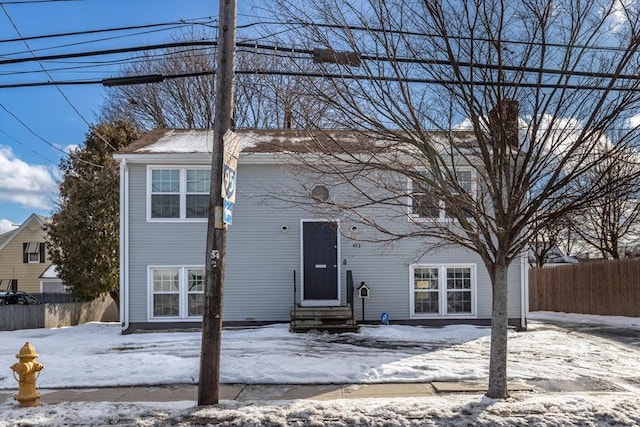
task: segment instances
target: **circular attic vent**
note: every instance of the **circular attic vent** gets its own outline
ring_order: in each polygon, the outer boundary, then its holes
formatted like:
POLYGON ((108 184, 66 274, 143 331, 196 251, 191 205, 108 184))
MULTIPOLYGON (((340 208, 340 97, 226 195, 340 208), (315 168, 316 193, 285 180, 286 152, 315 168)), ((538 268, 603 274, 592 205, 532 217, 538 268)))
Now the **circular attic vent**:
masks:
POLYGON ((311 196, 317 201, 322 202, 326 202, 329 198, 329 190, 326 186, 322 185, 317 185, 312 189, 311 194, 311 196))

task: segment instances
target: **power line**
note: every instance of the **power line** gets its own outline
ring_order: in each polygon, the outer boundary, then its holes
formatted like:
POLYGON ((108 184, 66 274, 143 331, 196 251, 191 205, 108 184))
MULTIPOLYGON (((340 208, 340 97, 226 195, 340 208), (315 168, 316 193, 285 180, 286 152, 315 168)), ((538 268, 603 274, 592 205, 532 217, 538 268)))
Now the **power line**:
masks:
MULTIPOLYGON (((218 42, 212 41, 198 40, 200 41, 190 41, 166 43, 144 46, 137 46, 133 47, 51 55, 29 58, 20 58, 1 60, 0 65, 12 64, 22 62, 41 61, 116 54, 148 50, 167 49, 178 47, 203 46, 210 47, 216 47, 218 42)), ((551 74, 566 76, 598 78, 610 78, 614 76, 610 73, 570 70, 572 71, 545 68, 499 65, 469 62, 456 62, 455 66, 500 71, 511 71, 520 73, 551 74)), ((448 60, 408 58, 404 57, 388 57, 384 56, 359 54, 361 60, 414 64, 450 66, 454 65, 448 60)), ((235 47, 259 50, 284 51, 292 53, 314 55, 318 50, 243 42, 237 42, 235 47)), ((625 80, 640 80, 640 76, 636 74, 624 74, 615 77, 625 80)))
POLYGON ((42 137, 38 134, 25 123, 17 116, 12 112, 5 107, 1 102, 0 104, 0 108, 1 108, 10 115, 21 124, 31 133, 39 139, 54 149, 66 155, 66 153, 61 149, 42 137))
MULTIPOLYGON (((368 32, 374 32, 415 36, 435 38, 467 41, 474 42, 476 41, 494 44, 496 40, 491 38, 450 35, 445 36, 435 33, 424 33, 411 31, 375 28, 369 27, 346 25, 317 23, 301 21, 300 22, 290 21, 279 25, 289 24, 304 27, 333 28, 343 30, 347 29, 350 30, 368 32)), ((570 44, 546 42, 538 42, 501 39, 501 43, 506 44, 533 46, 539 46, 563 48, 600 50, 611 51, 624 51, 626 49, 609 46, 574 44, 570 44)))
MULTIPOLYGON (((640 87, 606 86, 583 84, 544 83, 512 82, 495 82, 464 80, 429 79, 423 78, 403 78, 382 76, 360 75, 332 73, 318 73, 256 70, 236 70, 234 74, 243 75, 267 75, 352 80, 363 80, 388 82, 455 85, 494 86, 524 88, 583 90, 607 90, 621 92, 640 92, 640 87)), ((211 76, 216 73, 211 70, 187 73, 132 76, 113 79, 89 80, 59 81, 55 82, 38 82, 14 84, 1 84, 0 89, 57 85, 95 85, 116 86, 121 85, 117 80, 138 79, 138 83, 127 83, 132 84, 159 83, 164 80, 205 76, 211 76)), ((640 80, 640 76, 635 76, 635 80, 640 80)))
POLYGON ((52 160, 45 157, 39 152, 28 146, 22 142, 8 134, 4 131, 5 130, 0 129, 0 133, 4 134, 6 137, 23 146, 41 158, 45 160, 50 163, 57 163, 53 161, 52 160))
POLYGON ((24 41, 25 40, 33 40, 64 37, 83 35, 119 31, 124 31, 136 29, 140 29, 180 25, 178 26, 193 25, 193 24, 200 25, 210 22, 216 22, 216 19, 212 17, 204 17, 200 18, 195 18, 184 20, 151 24, 138 25, 134 26, 116 27, 101 29, 87 30, 72 32, 33 36, 10 39, 0 39, 0 43, 24 41), (196 22, 201 19, 208 19, 208 21, 203 22, 196 22))
MULTIPOLYGON (((40 140, 54 149, 62 153, 66 156, 67 154, 66 152, 44 138, 37 133, 16 115, 5 107, 1 102, 0 107, 1 108, 10 115, 32 134, 40 140)), ((103 168, 103 166, 81 159, 77 159, 80 161, 91 165, 96 167, 103 168)))
POLYGON ((136 52, 148 50, 167 49, 175 47, 196 46, 215 46, 218 44, 213 41, 190 41, 188 42, 178 42, 155 44, 143 46, 137 46, 125 48, 121 48, 71 53, 41 56, 37 57, 26 57, 1 60, 0 65, 4 65, 36 61, 46 61, 60 59, 107 55, 125 53, 136 52))
POLYGON ((67 2, 72 2, 81 1, 79 0, 18 0, 10 1, 4 0, 6 1, 0 1, 0 5, 20 5, 25 4, 46 3, 67 2))
MULTIPOLYGON (((281 26, 292 25, 299 27, 308 27, 329 28, 376 33, 377 32, 434 38, 444 38, 440 34, 401 30, 386 29, 349 25, 327 24, 302 21, 298 22, 290 21, 272 21, 260 20, 237 26, 238 29, 250 28, 260 25, 277 25, 281 26)), ((0 40, 0 43, 71 36, 117 31, 122 31, 176 25, 200 25, 207 26, 211 22, 217 21, 215 17, 208 16, 183 20, 133 26, 114 27, 101 29, 87 30, 72 32, 51 34, 0 40), (209 20, 202 22, 198 20, 209 20)), ((555 47, 560 48, 602 50, 609 51, 622 51, 626 49, 619 47, 595 45, 574 44, 512 40, 504 39, 500 41, 505 45, 510 44, 518 45, 555 47)), ((455 40, 477 42, 495 43, 495 40, 489 38, 465 36, 449 35, 448 39, 455 40)), ((249 39, 253 40, 262 39, 284 32, 293 30, 289 28, 268 35, 249 39)), ((17 4, 15 3, 0 2, 0 4, 17 4)), ((78 1, 76 0, 57 0, 61 1, 78 1)))
MULTIPOLYGON (((59 87, 60 86, 55 85, 56 89, 69 105, 85 123, 89 128, 91 125, 59 87)), ((9 20, 18 35, 22 37, 21 33, 17 26, 11 17, 6 10, 4 5, 0 4, 0 6, 9 20)), ((96 135, 108 146, 115 151, 117 150, 108 140, 98 133, 96 131, 96 135)), ((41 61, 37 61, 39 65, 48 77, 53 81, 53 78, 40 62, 41 61)), ((23 41, 28 50, 35 56, 32 51, 27 41, 23 41)))
POLYGON ((29 51, 20 51, 7 54, 2 57, 8 57, 14 55, 18 55, 26 53, 38 52, 47 51, 55 49, 65 48, 75 46, 86 45, 96 43, 121 39, 159 32, 180 28, 180 26, 175 26, 162 29, 158 29, 122 35, 110 37, 106 37, 78 42, 64 44, 40 48, 29 51))
MULTIPOLYGON (((359 58, 364 61, 377 61, 424 65, 434 65, 448 67, 454 66, 458 67, 490 70, 503 72, 508 71, 523 73, 555 75, 566 77, 580 77, 640 81, 640 75, 634 74, 620 74, 573 70, 562 70, 554 69, 465 62, 452 63, 447 60, 388 57, 365 55, 360 55, 359 58)), ((101 51, 72 53, 36 58, 40 60, 47 58, 64 59, 70 57, 81 57, 141 50, 199 46, 214 47, 218 44, 213 41, 187 41, 148 46, 142 46, 101 51)), ((496 83, 449 81, 438 79, 407 78, 401 79, 393 77, 358 75, 345 75, 341 74, 338 76, 350 79, 361 80, 365 79, 374 80, 401 81, 411 83, 434 83, 441 82, 445 84, 454 82, 481 85, 492 85, 496 83)), ((235 47, 253 49, 254 53, 260 51, 285 52, 308 55, 315 58, 321 51, 243 42, 237 42, 235 47)), ((555 83, 544 84, 532 83, 511 83, 505 82, 504 86, 581 89, 598 89, 598 85, 582 85, 555 83)), ((0 85, 0 88, 9 88, 51 85, 55 83, 52 78, 49 82, 21 83, 0 85)), ((61 81, 57 83, 63 85, 104 83, 104 80, 89 80, 61 81)), ((166 79, 182 77, 191 77, 199 75, 210 75, 211 71, 201 74, 197 73, 185 73, 165 76, 166 79)), ((301 73, 297 76, 321 77, 336 78, 329 74, 323 73, 319 74, 301 73)), ((239 73, 251 74, 255 72, 249 70, 240 70, 239 73)), ((262 71, 255 74, 267 74, 270 72, 262 71)), ((288 75, 275 71, 271 74, 288 75)), ((616 90, 626 90, 626 88, 619 88, 616 90)), ((1 64, 8 61, 0 61, 1 64)))

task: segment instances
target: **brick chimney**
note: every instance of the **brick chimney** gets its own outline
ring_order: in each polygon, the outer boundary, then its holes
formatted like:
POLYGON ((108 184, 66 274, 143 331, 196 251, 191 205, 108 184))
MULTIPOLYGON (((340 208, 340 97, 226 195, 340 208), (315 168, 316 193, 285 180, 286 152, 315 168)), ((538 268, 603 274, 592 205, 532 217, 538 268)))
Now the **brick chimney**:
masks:
POLYGON ((505 98, 495 107, 489 112, 489 131, 498 139, 502 138, 502 132, 504 132, 504 137, 508 145, 515 147, 518 147, 518 125, 519 103, 513 100, 505 98))

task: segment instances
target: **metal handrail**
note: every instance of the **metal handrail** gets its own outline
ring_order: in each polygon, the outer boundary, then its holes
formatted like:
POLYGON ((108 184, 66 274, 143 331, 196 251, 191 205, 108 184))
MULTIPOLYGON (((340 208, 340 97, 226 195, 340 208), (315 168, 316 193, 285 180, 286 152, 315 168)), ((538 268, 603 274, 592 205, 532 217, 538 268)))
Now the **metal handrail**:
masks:
POLYGON ((347 273, 347 302, 350 306, 351 308, 351 312, 352 318, 354 315, 354 303, 353 305, 354 299, 354 291, 353 275, 351 270, 347 270, 346 275, 347 273))

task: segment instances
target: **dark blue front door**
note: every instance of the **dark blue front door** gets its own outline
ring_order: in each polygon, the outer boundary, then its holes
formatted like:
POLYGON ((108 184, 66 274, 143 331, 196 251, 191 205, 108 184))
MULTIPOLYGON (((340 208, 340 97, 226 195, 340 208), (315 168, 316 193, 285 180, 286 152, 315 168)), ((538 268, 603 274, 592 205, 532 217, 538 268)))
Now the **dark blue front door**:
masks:
POLYGON ((304 300, 338 300, 338 270, 337 247, 337 223, 324 221, 322 222, 303 222, 303 238, 304 300))

